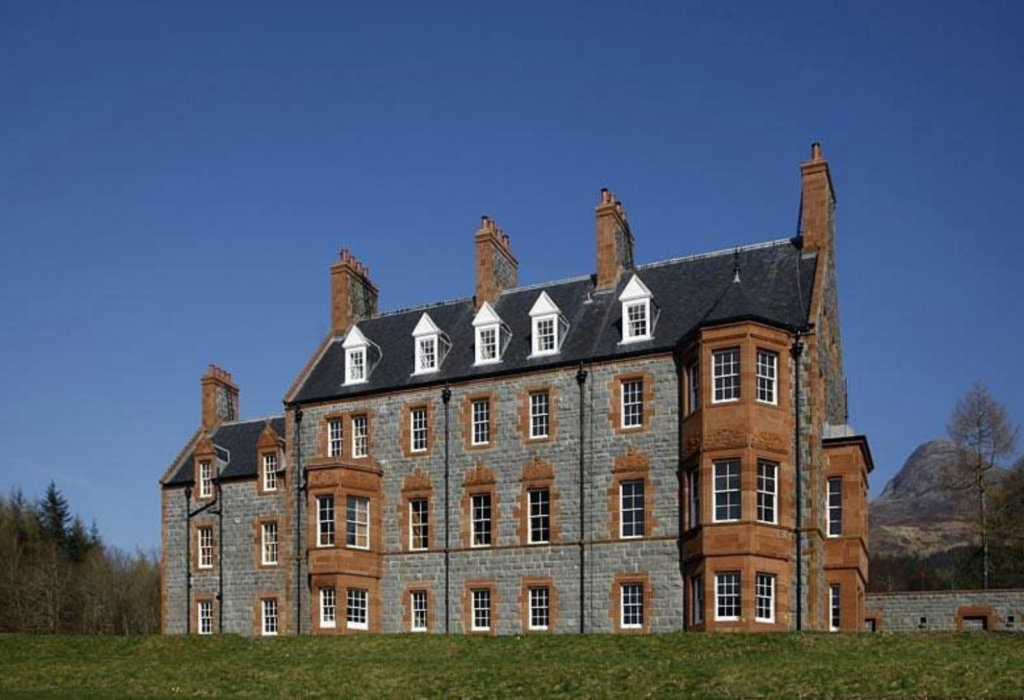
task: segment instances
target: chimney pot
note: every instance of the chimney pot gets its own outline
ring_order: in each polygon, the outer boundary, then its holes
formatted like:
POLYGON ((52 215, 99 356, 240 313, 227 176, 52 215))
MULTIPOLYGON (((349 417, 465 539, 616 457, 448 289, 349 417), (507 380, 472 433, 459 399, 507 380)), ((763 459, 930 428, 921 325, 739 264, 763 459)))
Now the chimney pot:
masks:
POLYGON ((210 431, 222 422, 236 420, 238 415, 238 399, 239 391, 232 378, 231 374, 215 364, 211 363, 205 376, 201 377, 201 421, 203 430, 210 431))
POLYGON ((341 261, 331 265, 331 312, 332 334, 337 337, 347 332, 351 326, 363 319, 377 315, 378 306, 378 291, 369 278, 369 269, 353 255, 347 248, 343 248, 341 261))
POLYGON ((481 221, 481 229, 475 237, 475 303, 477 310, 485 302, 495 303, 502 292, 518 285, 518 262, 511 250, 509 237, 497 224, 495 220, 485 215, 481 221))
POLYGON ((601 193, 601 203, 596 210, 597 250, 597 271, 596 288, 600 290, 611 289, 615 287, 624 271, 632 269, 634 265, 633 254, 633 237, 626 219, 626 213, 621 201, 608 188, 602 188, 601 193))

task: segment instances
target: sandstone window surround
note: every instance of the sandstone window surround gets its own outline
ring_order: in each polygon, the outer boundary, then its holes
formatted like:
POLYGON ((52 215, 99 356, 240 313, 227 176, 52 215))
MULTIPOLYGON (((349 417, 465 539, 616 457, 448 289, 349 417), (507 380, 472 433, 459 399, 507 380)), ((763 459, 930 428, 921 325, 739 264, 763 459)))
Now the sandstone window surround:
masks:
POLYGON ((489 588, 475 588, 471 590, 472 604, 472 618, 471 631, 490 631, 492 628, 492 603, 491 596, 492 590, 489 588))
POLYGON ((424 406, 412 408, 409 415, 410 425, 410 452, 425 452, 428 447, 428 423, 427 408, 424 406))
POLYGON ((550 394, 546 391, 537 391, 529 394, 530 412, 530 427, 529 436, 531 440, 536 439, 544 439, 549 437, 550 429, 550 394))
POLYGON ((529 616, 529 630, 548 630, 550 623, 550 589, 546 586, 537 586, 528 588, 529 616))
POLYGON ((397 506, 397 510, 401 551, 427 551, 430 547, 430 523, 431 519, 430 512, 433 495, 433 487, 431 477, 423 470, 417 469, 403 479, 400 501, 397 506))
POLYGON ((410 632, 425 632, 429 631, 429 591, 426 589, 411 589, 408 594, 410 613, 408 628, 410 632))
POLYGON ((273 492, 277 490, 278 460, 278 455, 275 453, 266 453, 262 455, 262 490, 265 492, 273 492))
POLYGON ((412 333, 414 344, 414 364, 413 375, 435 373, 440 369, 451 347, 451 342, 449 338, 437 325, 427 313, 423 313, 412 333))
POLYGON ((261 601, 261 618, 262 622, 261 633, 264 636, 277 636, 279 628, 278 598, 263 598, 261 601))
POLYGON ((521 617, 521 630, 527 634, 552 634, 556 628, 558 612, 558 594, 553 577, 547 576, 530 576, 522 578, 520 583, 519 606, 521 617))
POLYGON ((627 446, 625 454, 614 458, 610 485, 608 491, 609 535, 611 539, 638 539, 655 535, 657 521, 654 515, 655 493, 654 482, 650 474, 650 460, 646 454, 638 451, 632 446, 627 446))
POLYGON ((609 614, 612 618, 614 632, 640 633, 650 631, 653 591, 648 573, 644 572, 620 573, 613 576, 609 614))
POLYGON ((214 474, 213 465, 210 460, 203 460, 198 463, 198 499, 207 499, 213 497, 213 482, 214 474))
POLYGON ((657 309, 652 303, 653 295, 636 274, 634 274, 620 295, 622 326, 622 337, 620 342, 624 344, 652 340, 656 319, 653 312, 657 309))
POLYGON ((199 635, 211 635, 213 632, 213 608, 214 602, 212 598, 206 598, 197 600, 197 612, 198 626, 197 630, 199 635))
POLYGON ((529 312, 532 327, 531 340, 531 358, 550 356, 559 354, 568 330, 568 323, 558 307, 546 292, 542 291, 529 312))
POLYGON ((617 433, 626 434, 648 430, 655 415, 655 377, 649 372, 641 371, 620 374, 613 376, 608 383, 610 410, 608 415, 612 428, 617 433))
POLYGON ((490 303, 485 301, 476 315, 473 321, 475 333, 475 365, 499 364, 511 338, 511 331, 494 310, 490 303))

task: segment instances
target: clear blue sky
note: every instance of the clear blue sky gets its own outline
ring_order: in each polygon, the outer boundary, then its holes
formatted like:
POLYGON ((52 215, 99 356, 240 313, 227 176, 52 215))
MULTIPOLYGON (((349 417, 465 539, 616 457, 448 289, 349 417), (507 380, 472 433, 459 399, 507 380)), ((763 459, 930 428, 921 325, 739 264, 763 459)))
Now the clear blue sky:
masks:
POLYGON ((943 435, 948 411, 976 377, 987 383, 1019 422, 1024 420, 1024 386, 1020 366, 1024 200, 1019 165, 1024 155, 1023 3, 641 3, 448 4, 189 2, 31 2, 0 2, 0 490, 16 484, 36 495, 54 478, 86 520, 96 519, 108 541, 126 547, 159 545, 158 478, 199 422, 199 377, 211 360, 234 372, 246 418, 279 413, 284 392, 328 328, 328 265, 346 244, 370 266, 386 309, 472 294, 474 233, 480 213, 490 213, 511 234, 523 284, 589 273, 595 269, 593 210, 600 186, 611 186, 628 206, 640 263, 789 236, 795 232, 799 195, 798 164, 821 139, 837 189, 842 322, 854 425, 870 437, 877 466, 871 485, 875 495, 919 442, 943 435))

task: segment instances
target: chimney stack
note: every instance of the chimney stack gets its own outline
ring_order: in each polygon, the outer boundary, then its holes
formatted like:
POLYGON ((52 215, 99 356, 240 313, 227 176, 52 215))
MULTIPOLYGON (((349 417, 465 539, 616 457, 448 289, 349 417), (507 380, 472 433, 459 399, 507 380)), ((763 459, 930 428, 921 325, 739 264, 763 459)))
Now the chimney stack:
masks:
POLYGON ((503 290, 514 288, 518 283, 518 261, 511 251, 509 237, 499 228, 494 220, 484 214, 481 218, 481 225, 475 236, 476 265, 475 272, 475 308, 479 309, 485 301, 494 305, 503 290))
POLYGON ((597 254, 597 290, 614 289, 624 271, 632 269, 634 265, 634 239, 628 224, 625 210, 621 202, 606 188, 602 188, 600 200, 596 210, 597 254))
POLYGON ((207 372, 201 379, 201 417, 203 430, 208 432, 223 422, 236 420, 238 416, 239 389, 234 383, 230 373, 214 364, 210 364, 207 372))
POLYGON ((823 155, 820 143, 814 142, 811 148, 811 159, 800 166, 802 185, 801 196, 800 235, 802 239, 802 248, 806 251, 817 251, 831 246, 833 233, 835 198, 827 160, 823 155))
POLYGON ((337 337, 344 334, 359 321, 378 314, 378 290, 369 279, 369 269, 353 256, 347 249, 343 248, 340 253, 340 258, 331 267, 331 304, 332 334, 337 337))

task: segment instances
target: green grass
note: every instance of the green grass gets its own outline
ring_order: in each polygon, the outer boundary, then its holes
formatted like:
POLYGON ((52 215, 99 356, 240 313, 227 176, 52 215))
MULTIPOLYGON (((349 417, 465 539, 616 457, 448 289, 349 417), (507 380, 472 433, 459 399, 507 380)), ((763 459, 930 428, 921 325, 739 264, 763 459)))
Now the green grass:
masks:
POLYGON ((674 696, 679 694, 749 696, 1018 696, 1024 695, 1024 636, 1003 634, 679 634, 644 636, 578 636, 480 638, 402 635, 314 638, 247 639, 229 636, 206 638, 158 637, 121 638, 0 635, 0 696, 25 695, 117 696, 122 695, 291 695, 507 697, 518 696, 674 696))

